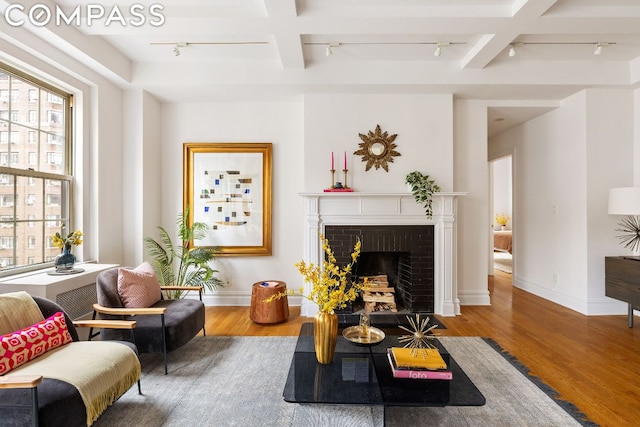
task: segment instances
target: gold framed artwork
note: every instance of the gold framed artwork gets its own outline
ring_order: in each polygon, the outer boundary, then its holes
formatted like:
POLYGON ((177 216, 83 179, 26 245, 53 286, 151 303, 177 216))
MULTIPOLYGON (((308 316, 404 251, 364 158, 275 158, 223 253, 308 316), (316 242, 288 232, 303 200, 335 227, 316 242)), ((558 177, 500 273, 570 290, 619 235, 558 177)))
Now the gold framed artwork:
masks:
POLYGON ((183 207, 189 206, 189 223, 202 222, 210 226, 210 231, 206 238, 198 241, 198 246, 214 246, 220 249, 218 256, 251 256, 272 255, 272 237, 271 233, 272 219, 272 143, 183 143, 183 207))

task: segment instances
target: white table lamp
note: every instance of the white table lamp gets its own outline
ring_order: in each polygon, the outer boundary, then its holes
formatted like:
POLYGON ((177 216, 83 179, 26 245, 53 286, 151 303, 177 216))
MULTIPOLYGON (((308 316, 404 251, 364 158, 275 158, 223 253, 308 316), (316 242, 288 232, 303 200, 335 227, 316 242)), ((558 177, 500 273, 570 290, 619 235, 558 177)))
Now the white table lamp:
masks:
POLYGON ((640 215, 640 187, 621 187, 619 188, 613 188, 609 190, 608 214, 625 215, 640 215))

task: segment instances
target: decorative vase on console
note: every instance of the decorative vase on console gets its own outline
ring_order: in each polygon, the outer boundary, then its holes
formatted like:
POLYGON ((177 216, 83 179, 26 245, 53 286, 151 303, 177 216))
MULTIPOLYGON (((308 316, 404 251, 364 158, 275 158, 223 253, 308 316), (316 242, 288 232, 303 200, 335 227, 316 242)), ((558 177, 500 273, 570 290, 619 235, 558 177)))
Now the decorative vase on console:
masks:
POLYGON ((76 257, 71 251, 71 244, 65 244, 60 255, 56 256, 54 264, 57 272, 63 272, 67 271, 72 270, 76 261, 76 257))

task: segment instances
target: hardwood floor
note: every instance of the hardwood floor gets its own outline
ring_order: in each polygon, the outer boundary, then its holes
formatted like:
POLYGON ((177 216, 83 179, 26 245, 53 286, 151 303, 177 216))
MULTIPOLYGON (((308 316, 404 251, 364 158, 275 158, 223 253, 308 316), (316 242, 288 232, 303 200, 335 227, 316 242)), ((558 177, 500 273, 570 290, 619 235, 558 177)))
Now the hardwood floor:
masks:
MULTIPOLYGON (((626 316, 585 316, 511 286, 511 275, 495 270, 495 276, 488 278, 492 306, 462 306, 462 316, 439 318, 445 327, 440 333, 447 336, 479 336, 492 338, 531 370, 530 374, 539 377, 558 392, 561 398, 574 404, 593 421, 603 426, 625 426, 640 425, 640 320, 635 328, 628 328, 626 316)), ((249 318, 249 307, 207 307, 207 335, 242 335, 297 336, 301 324, 312 319, 299 316, 299 307, 290 307, 290 316, 287 322, 277 325, 256 326, 249 318)))

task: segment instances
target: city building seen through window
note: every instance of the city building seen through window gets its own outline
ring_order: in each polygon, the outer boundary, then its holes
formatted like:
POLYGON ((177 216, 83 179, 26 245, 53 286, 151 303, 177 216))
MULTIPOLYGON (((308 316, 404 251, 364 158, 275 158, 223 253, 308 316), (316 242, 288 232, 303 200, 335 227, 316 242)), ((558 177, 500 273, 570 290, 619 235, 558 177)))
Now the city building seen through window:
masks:
POLYGON ((61 250, 53 245, 51 238, 56 232, 69 232, 72 184, 70 123, 72 99, 71 95, 20 71, 0 63, 0 277, 22 271, 50 266, 61 250))

